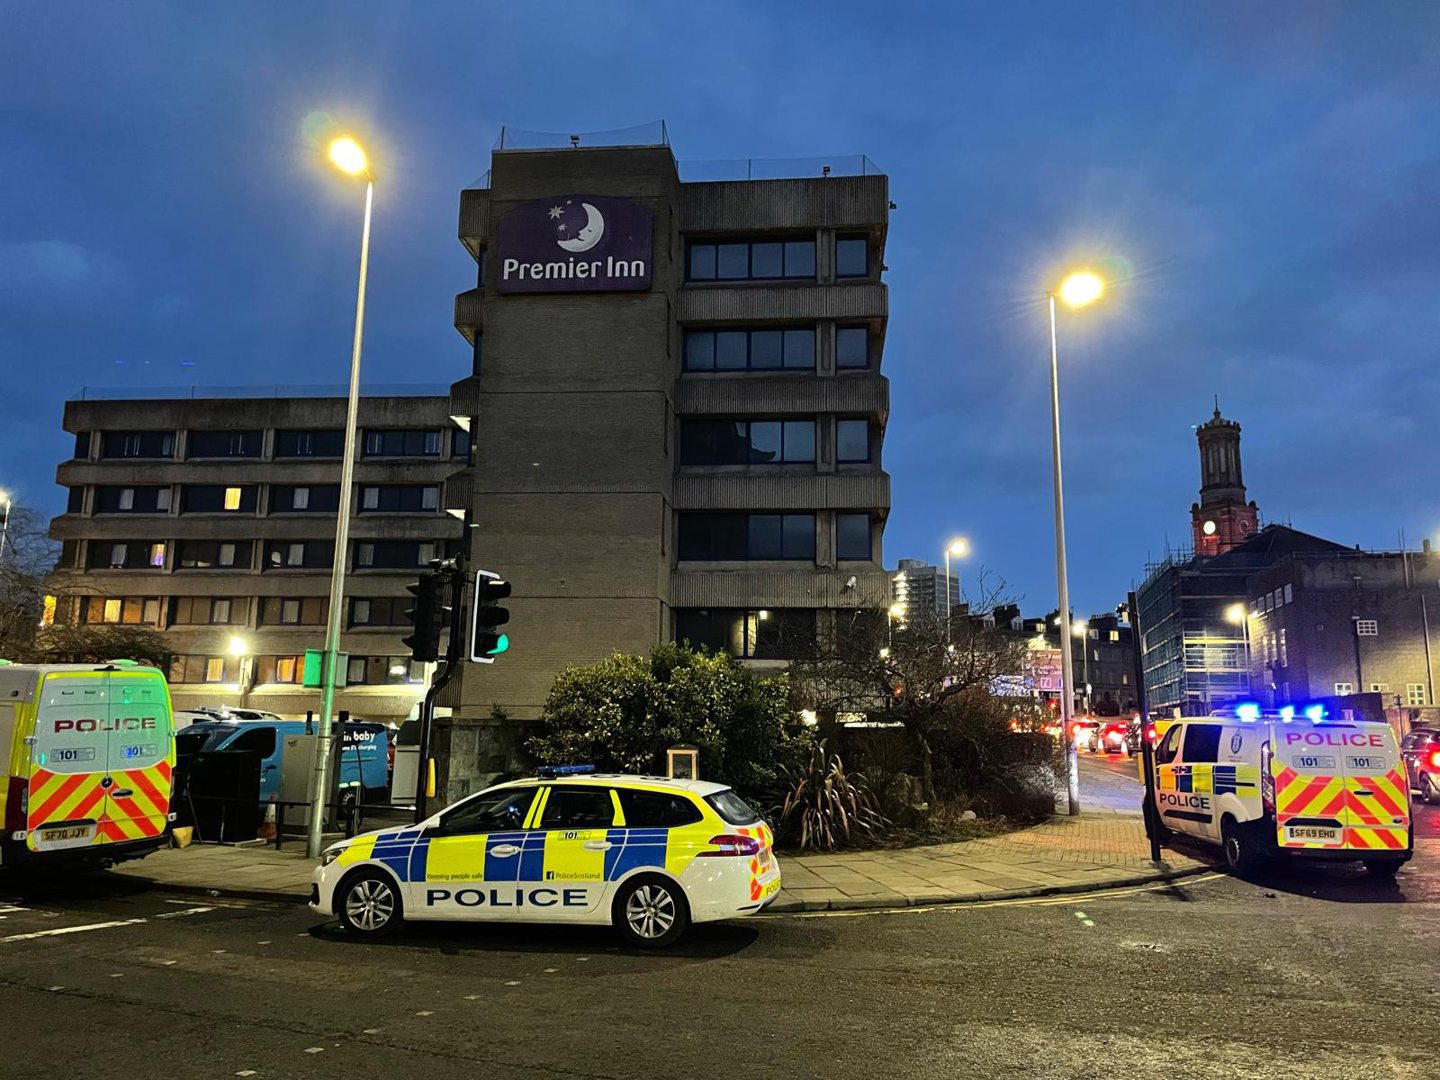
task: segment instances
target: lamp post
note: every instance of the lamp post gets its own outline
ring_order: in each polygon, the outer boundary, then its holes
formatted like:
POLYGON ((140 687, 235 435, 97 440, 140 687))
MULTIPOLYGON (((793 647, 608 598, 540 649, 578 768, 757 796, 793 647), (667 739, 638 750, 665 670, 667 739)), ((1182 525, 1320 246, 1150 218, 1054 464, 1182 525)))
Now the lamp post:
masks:
POLYGON ((1060 412, 1058 384, 1058 344, 1056 311, 1057 295, 1071 308, 1083 307, 1097 300, 1105 289, 1100 277, 1091 271, 1078 271, 1067 276, 1056 290, 1048 293, 1051 353, 1051 411, 1053 470, 1053 490, 1055 523, 1060 640, 1067 643, 1061 651, 1063 691, 1060 695, 1062 739, 1065 751, 1067 810, 1071 816, 1079 813, 1078 757, 1072 734, 1073 700, 1073 663, 1069 644, 1071 633, 1064 523, 1060 412))
POLYGON ((951 601, 951 579, 950 560, 952 555, 958 558, 965 556, 968 552, 968 542, 962 538, 956 538, 945 548, 945 619, 946 641, 950 641, 951 601))
POLYGON ((237 685, 239 693, 239 707, 244 708, 248 689, 248 682, 245 659, 249 650, 249 644, 242 638, 237 636, 230 639, 227 650, 237 661, 237 685))
POLYGON ((1082 672, 1084 683, 1084 706, 1087 717, 1093 715, 1093 708, 1091 700, 1091 685, 1088 670, 1088 661, 1089 653, 1087 633, 1088 629, 1087 623, 1082 620, 1073 625, 1073 635, 1082 642, 1082 672))
POLYGON ((8 492, 0 491, 0 500, 4 505, 4 516, 0 523, 0 564, 2 566, 8 533, 8 529, 12 506, 12 497, 8 492))
POLYGON ((1252 661, 1248 626, 1249 620, 1248 611, 1246 605, 1242 603, 1235 603, 1228 606, 1225 611, 1225 618, 1227 622, 1240 625, 1242 629, 1246 678, 1246 694, 1250 694, 1251 688, 1250 677, 1252 661))
POLYGON ((355 314, 338 512, 322 669, 322 694, 319 730, 319 746, 312 774, 307 842, 307 857, 316 858, 321 854, 324 809, 328 787, 329 745, 333 721, 334 695, 339 659, 339 643, 343 603, 356 442, 365 300, 374 185, 365 152, 351 136, 334 139, 328 150, 329 161, 345 174, 367 179, 360 253, 358 288, 355 314))

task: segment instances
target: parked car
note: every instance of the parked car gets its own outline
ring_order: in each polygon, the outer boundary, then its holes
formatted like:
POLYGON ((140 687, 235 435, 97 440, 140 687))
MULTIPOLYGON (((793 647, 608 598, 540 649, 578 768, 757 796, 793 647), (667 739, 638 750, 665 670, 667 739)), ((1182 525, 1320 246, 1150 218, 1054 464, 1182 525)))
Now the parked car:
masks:
POLYGON ((1090 720, 1074 720, 1071 724, 1071 739, 1077 750, 1094 750, 1097 743, 1097 737, 1100 727, 1098 722, 1090 720))
MULTIPOLYGON (((258 802, 262 804, 279 795, 281 767, 285 737, 307 733, 304 720, 247 720, 233 719, 196 721, 178 733, 176 740, 177 755, 183 758, 205 751, 245 750, 260 753, 261 767, 258 802)), ((389 797, 388 730, 380 723, 354 722, 345 726, 340 757, 339 782, 341 786, 360 785, 365 803, 383 802, 389 797)))
POLYGON ((1440 730, 1429 728, 1415 728, 1404 737, 1401 743, 1401 752, 1404 760, 1410 791, 1428 804, 1440 803, 1440 730))
POLYGON ((252 709, 234 709, 223 707, 200 707, 174 712, 175 729, 179 730, 193 723, 211 721, 281 721, 281 717, 268 711, 252 709))
POLYGON ((1133 721, 1120 719, 1107 721, 1099 725, 1092 739, 1090 750, 1098 754, 1120 753, 1133 756, 1137 746, 1136 732, 1139 726, 1133 721))

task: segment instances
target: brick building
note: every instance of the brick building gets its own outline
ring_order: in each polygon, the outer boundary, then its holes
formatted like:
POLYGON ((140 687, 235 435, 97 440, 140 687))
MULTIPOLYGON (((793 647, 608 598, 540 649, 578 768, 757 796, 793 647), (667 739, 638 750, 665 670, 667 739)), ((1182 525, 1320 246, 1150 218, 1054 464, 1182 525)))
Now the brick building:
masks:
POLYGON ((795 641, 825 630, 837 608, 884 607, 890 594, 880 543, 891 494, 881 457, 889 394, 881 368, 888 304, 882 273, 889 201, 886 177, 865 161, 816 163, 775 179, 689 180, 664 142, 626 146, 513 149, 504 136, 483 185, 461 192, 459 237, 478 265, 475 287, 455 298, 455 324, 473 348, 471 373, 452 387, 450 413, 473 420, 476 463, 447 485, 446 506, 469 517, 471 566, 494 569, 512 581, 510 652, 491 667, 468 666, 439 699, 455 713, 437 732, 437 751, 456 762, 441 783, 452 798, 482 778, 463 772, 471 758, 498 765, 514 740, 489 719, 495 708, 520 721, 536 717, 559 670, 676 638, 724 649, 758 663, 783 663, 795 641))
MULTIPOLYGON (((49 579, 57 621, 142 626, 162 631, 177 656, 169 674, 175 707, 243 705, 294 717, 319 708, 319 692, 301 686, 304 650, 323 648, 338 505, 346 400, 332 391, 301 386, 237 392, 195 387, 139 399, 89 391, 65 404, 64 429, 75 434, 75 455, 57 469, 57 481, 69 490, 66 512, 52 520, 51 535, 63 544, 58 566, 49 579)), ((389 387, 360 401, 346 596, 341 648, 350 658, 336 706, 364 719, 399 721, 411 711, 425 684, 423 665, 413 665, 401 638, 409 633, 407 584, 461 535, 461 522, 443 512, 442 485, 467 459, 469 438, 451 422, 448 398, 437 388, 389 387)))

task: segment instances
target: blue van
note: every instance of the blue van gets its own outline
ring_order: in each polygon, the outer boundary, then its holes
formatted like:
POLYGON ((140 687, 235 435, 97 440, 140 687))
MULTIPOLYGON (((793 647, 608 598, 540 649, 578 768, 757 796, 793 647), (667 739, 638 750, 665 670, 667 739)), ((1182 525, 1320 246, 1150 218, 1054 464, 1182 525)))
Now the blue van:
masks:
MULTIPOLYGON (((262 804, 279 797, 280 768, 285 736, 307 734, 307 722, 303 720, 218 720, 193 722, 176 734, 176 755, 182 759, 203 751, 251 751, 260 753, 261 767, 258 801, 262 804)), ((339 783, 342 788, 360 785, 364 803, 371 804, 387 801, 389 788, 388 729, 380 723, 352 722, 344 726, 340 758, 339 783)))

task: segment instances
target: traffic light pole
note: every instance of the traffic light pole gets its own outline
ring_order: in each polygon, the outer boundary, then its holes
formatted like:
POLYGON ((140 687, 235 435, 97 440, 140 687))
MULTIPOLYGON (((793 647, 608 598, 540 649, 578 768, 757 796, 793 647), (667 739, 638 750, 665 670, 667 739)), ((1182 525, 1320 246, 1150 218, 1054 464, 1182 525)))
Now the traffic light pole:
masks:
POLYGON ((435 703, 439 694, 450 682, 459 668, 463 655, 463 596, 466 577, 463 556, 457 556, 450 572, 451 602, 449 638, 445 657, 422 701, 420 713, 420 736, 415 818, 416 824, 427 817, 428 790, 431 767, 431 748, 435 703))

